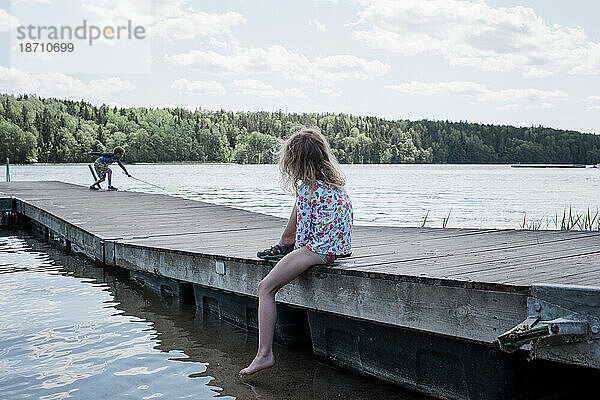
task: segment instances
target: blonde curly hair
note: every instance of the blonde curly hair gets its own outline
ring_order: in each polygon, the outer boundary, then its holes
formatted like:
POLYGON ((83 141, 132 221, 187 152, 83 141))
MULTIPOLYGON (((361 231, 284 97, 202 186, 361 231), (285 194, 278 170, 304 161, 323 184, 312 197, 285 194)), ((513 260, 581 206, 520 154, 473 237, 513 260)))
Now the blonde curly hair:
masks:
POLYGON ((282 182, 283 186, 295 190, 301 181, 302 184, 308 184, 312 192, 317 180, 321 180, 324 185, 338 189, 342 189, 345 184, 345 180, 339 170, 339 164, 325 136, 318 129, 308 128, 295 132, 286 140, 282 144, 278 153, 279 166, 282 176, 282 182))

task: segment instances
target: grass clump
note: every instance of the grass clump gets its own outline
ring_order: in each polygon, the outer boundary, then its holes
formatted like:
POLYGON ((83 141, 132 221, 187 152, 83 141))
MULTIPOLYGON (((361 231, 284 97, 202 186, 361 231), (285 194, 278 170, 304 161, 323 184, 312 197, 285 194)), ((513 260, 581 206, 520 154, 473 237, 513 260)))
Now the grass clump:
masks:
POLYGON ((586 212, 581 213, 569 207, 568 209, 563 209, 562 215, 556 213, 554 217, 547 217, 539 219, 534 219, 528 220, 525 214, 519 226, 522 229, 532 230, 551 229, 565 231, 571 231, 575 230, 582 231, 600 231, 600 224, 599 211, 592 212, 589 207, 586 212))
MULTIPOLYGON (((446 217, 443 218, 442 223, 442 228, 446 228, 451 214, 452 209, 450 209, 450 210, 446 217)), ((420 226, 421 228, 425 227, 429 217, 429 212, 428 210, 423 218, 420 226)))

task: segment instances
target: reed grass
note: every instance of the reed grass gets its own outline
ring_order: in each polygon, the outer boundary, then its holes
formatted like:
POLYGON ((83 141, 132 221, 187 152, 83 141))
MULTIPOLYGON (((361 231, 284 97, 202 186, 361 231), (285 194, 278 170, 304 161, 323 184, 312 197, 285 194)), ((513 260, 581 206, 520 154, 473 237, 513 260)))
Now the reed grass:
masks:
MULTIPOLYGON (((561 214, 557 213, 552 217, 544 217, 537 219, 528 219, 526 214, 523 215, 523 219, 519 224, 519 229, 530 230, 549 230, 572 231, 600 231, 600 210, 593 211, 588 207, 586 211, 582 212, 575 211, 571 206, 564 209, 561 214)), ((447 215, 442 220, 442 228, 447 228, 452 212, 451 208, 447 215)), ((425 227, 429 217, 429 211, 427 211, 421 222, 421 227, 425 227)))
MULTIPOLYGON (((442 223, 442 228, 446 228, 451 214, 452 210, 451 208, 446 217, 443 218, 442 223)), ((426 224, 428 220, 429 215, 429 211, 428 210, 422 220, 420 227, 425 227, 426 224)))
POLYGON ((425 227, 425 223, 426 224, 429 213, 429 211, 427 211, 427 213, 425 215, 421 224, 421 227, 425 227))
POLYGON ((452 209, 451 208, 448 214, 445 218, 443 218, 442 224, 442 228, 446 228, 449 220, 450 218, 451 213, 452 209))
POLYGON ((527 219, 526 215, 524 215, 519 227, 522 229, 532 230, 551 229, 565 231, 571 231, 575 230, 582 231, 600 231, 600 224, 599 211, 592 212, 589 207, 586 212, 581 213, 571 207, 563 209, 562 215, 557 213, 552 218, 546 217, 539 219, 527 219))

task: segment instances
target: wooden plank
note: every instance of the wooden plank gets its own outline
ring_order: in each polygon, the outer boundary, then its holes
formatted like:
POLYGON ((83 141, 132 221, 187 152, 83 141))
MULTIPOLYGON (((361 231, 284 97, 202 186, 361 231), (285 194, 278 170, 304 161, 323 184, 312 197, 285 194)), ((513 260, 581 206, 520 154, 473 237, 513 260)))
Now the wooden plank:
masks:
POLYGON ((569 256, 562 257, 558 259, 546 260, 525 264, 517 260, 506 267, 491 271, 479 272, 474 272, 469 275, 463 275, 462 278, 466 278, 480 280, 491 280, 499 282, 504 282, 508 279, 515 282, 522 282, 526 281, 533 283, 582 284, 590 279, 600 286, 600 267, 599 256, 596 251, 590 254, 569 256))
MULTIPOLYGON (((545 280, 588 282, 600 282, 600 274, 594 266, 600 264, 600 256, 594 250, 600 242, 600 233, 448 228, 415 228, 359 225, 354 227, 353 244, 353 258, 339 260, 333 268, 343 273, 380 274, 384 276, 408 276, 467 281, 478 280, 489 283, 526 285, 543 274, 545 280), (574 261, 576 268, 566 272, 563 267, 574 261)), ((103 238, 118 239, 124 243, 167 249, 215 255, 226 255, 256 261, 256 251, 274 244, 279 238, 286 219, 198 201, 162 195, 130 192, 93 192, 84 187, 56 182, 11 182, 10 184, 0 183, 0 190, 9 196, 21 198, 38 208, 83 230, 103 238), (104 207, 93 207, 101 203, 104 207)))
MULTIPOLYGON (((359 276, 331 274, 331 267, 309 270, 280 290, 276 300, 294 305, 398 326, 403 326, 458 337, 490 343, 501 333, 521 322, 525 311, 526 293, 480 290, 468 288, 379 279, 367 279, 359 276)), ((116 243, 117 264, 128 268, 150 272, 172 278, 256 297, 257 283, 269 272, 270 266, 261 264, 252 265, 233 261, 226 261, 226 275, 215 273, 215 260, 197 257, 189 253, 167 252, 126 244, 116 243)))
POLYGON ((494 248, 489 250, 473 252, 452 252, 437 254, 433 252, 425 254, 419 249, 415 250, 408 248, 393 254, 382 257, 375 256, 365 258, 355 262, 354 268, 358 268, 381 265, 406 264, 410 263, 411 268, 418 270, 437 271, 447 273, 459 273, 465 270, 484 268, 495 268, 495 265, 485 266, 480 265, 485 264, 496 263, 519 258, 529 258, 538 256, 546 258, 576 251, 583 252, 587 249, 597 247, 597 240, 587 240, 565 243, 557 241, 541 243, 536 245, 520 247, 494 248))

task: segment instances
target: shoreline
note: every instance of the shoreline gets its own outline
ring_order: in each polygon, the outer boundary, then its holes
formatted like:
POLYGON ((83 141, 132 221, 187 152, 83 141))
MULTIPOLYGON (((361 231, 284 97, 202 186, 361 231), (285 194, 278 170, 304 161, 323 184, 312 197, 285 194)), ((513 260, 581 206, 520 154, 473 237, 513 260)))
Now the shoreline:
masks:
MULTIPOLYGON (((550 163, 528 164, 500 163, 361 163, 339 163, 343 166, 398 166, 402 165, 411 166, 440 166, 444 165, 451 166, 503 166, 529 168, 547 168, 562 167, 569 164, 569 168, 581 169, 592 168, 597 168, 597 164, 575 164, 582 167, 570 167, 571 164, 550 163)), ((128 162, 124 165, 237 165, 241 166, 248 165, 277 165, 277 163, 246 163, 242 164, 238 163, 218 162, 188 161, 165 161, 163 162, 128 162)), ((67 162, 45 163, 10 163, 11 166, 83 166, 93 164, 94 160, 89 162, 67 162)))

